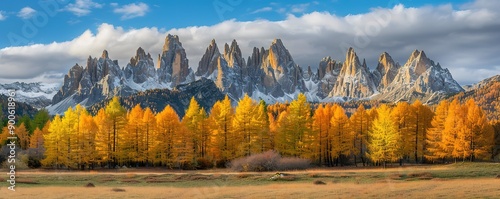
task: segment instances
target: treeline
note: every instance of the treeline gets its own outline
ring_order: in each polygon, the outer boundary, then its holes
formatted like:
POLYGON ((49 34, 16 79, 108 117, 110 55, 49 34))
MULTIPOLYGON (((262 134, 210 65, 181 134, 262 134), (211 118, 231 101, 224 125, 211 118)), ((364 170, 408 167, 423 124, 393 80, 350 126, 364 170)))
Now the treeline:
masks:
MULTIPOLYGON (((344 108, 337 104, 318 104, 314 106, 308 103, 305 96, 300 94, 297 99, 288 104, 266 105, 264 101, 257 102, 246 96, 239 101, 237 107, 232 107, 229 98, 216 102, 208 114, 193 97, 182 120, 171 106, 167 106, 160 112, 156 113, 147 108, 143 109, 138 105, 128 111, 121 105, 118 98, 114 98, 93 117, 84 107, 79 105, 66 111, 63 116, 56 116, 42 127, 35 129, 33 133, 23 133, 24 124, 20 125, 16 131, 21 149, 44 148, 42 166, 54 168, 67 168, 92 169, 97 166, 112 168, 119 166, 158 166, 170 168, 193 168, 224 167, 226 163, 234 159, 273 150, 278 151, 283 157, 298 157, 310 159, 313 164, 327 166, 350 165, 384 165, 388 162, 408 163, 440 163, 452 161, 465 161, 490 160, 496 155, 493 149, 499 133, 500 123, 488 121, 484 112, 472 99, 461 105, 457 99, 451 102, 443 101, 433 110, 418 101, 412 103, 400 102, 394 105, 382 105, 366 110, 362 104, 348 117, 344 108)), ((5 140, 7 133, 5 127, 1 138, 5 140)))

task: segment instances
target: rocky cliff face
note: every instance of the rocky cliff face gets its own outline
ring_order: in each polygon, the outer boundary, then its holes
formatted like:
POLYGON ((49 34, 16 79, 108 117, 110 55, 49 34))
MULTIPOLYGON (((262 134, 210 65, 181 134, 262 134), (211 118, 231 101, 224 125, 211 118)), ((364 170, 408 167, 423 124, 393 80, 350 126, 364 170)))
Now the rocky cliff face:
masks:
POLYGON ((185 51, 180 42, 178 36, 168 35, 165 40, 162 52, 159 56, 158 64, 158 68, 155 68, 153 60, 150 54, 145 52, 143 48, 138 48, 134 57, 132 57, 125 68, 121 68, 116 60, 110 59, 108 53, 105 49, 100 58, 93 58, 89 56, 85 68, 78 65, 73 66, 65 77, 62 87, 52 99, 52 105, 48 107, 49 111, 54 114, 63 112, 69 107, 79 103, 85 106, 90 106, 96 103, 114 96, 127 96, 141 91, 158 88, 172 88, 182 83, 188 83, 194 81, 194 74, 188 65, 188 61, 185 51))
POLYGON ((395 77, 398 73, 400 66, 398 63, 395 63, 391 56, 386 52, 385 52, 381 54, 379 58, 377 67, 375 71, 373 72, 374 76, 374 80, 377 85, 377 87, 380 92, 384 92, 386 87, 393 81, 395 77))
POLYGON ((182 46, 178 36, 169 34, 166 38, 161 55, 158 56, 158 65, 159 67, 157 71, 160 82, 171 82, 171 86, 173 87, 181 83, 194 81, 194 76, 192 71, 188 65, 188 61, 185 50, 182 46))
POLYGON ((463 91, 463 88, 453 79, 451 74, 447 69, 443 69, 439 64, 435 64, 434 61, 430 60, 423 51, 415 50, 410 56, 406 64, 399 69, 392 82, 389 83, 385 88, 384 92, 374 99, 381 99, 391 101, 398 101, 402 100, 407 101, 412 101, 418 99, 422 100, 425 103, 436 103, 448 94, 455 93, 463 91))
POLYGON ((362 98, 366 98, 371 96, 377 92, 376 86, 372 78, 371 79, 371 74, 364 60, 361 64, 353 48, 350 48, 346 55, 346 59, 343 65, 333 89, 328 96, 335 97, 362 98))

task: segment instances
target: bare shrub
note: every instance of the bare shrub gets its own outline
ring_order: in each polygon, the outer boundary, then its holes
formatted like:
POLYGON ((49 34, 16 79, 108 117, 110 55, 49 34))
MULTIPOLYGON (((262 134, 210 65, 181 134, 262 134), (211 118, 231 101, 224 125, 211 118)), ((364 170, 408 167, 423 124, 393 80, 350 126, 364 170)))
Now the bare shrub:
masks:
POLYGON ((239 171, 255 171, 259 172, 264 171, 289 170, 297 170, 306 169, 310 166, 310 161, 306 159, 298 158, 282 158, 278 152, 272 150, 259 154, 257 154, 246 157, 236 159, 230 162, 229 166, 232 170, 239 171))

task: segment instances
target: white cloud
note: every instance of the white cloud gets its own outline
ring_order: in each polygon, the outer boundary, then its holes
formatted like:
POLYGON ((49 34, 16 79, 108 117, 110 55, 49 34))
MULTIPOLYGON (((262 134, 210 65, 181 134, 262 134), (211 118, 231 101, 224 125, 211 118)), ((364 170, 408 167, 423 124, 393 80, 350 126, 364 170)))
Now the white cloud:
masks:
POLYGON ((76 63, 85 66, 88 56, 101 56, 102 50, 107 49, 111 58, 119 60, 120 66, 124 67, 135 53, 138 47, 142 47, 154 57, 161 52, 164 39, 167 33, 179 35, 188 56, 190 66, 196 70, 199 61, 210 41, 215 38, 220 46, 236 38, 245 58, 251 54, 253 47, 268 47, 274 38, 281 38, 293 57, 296 63, 304 67, 310 65, 315 68, 322 57, 331 56, 338 61, 344 61, 347 48, 353 46, 361 60, 365 57, 369 67, 375 68, 379 54, 387 50, 396 61, 404 64, 414 49, 424 50, 427 56, 450 70, 456 80, 462 84, 474 83, 488 76, 500 74, 500 58, 498 54, 500 50, 500 21, 496 20, 500 15, 495 6, 479 6, 475 4, 456 10, 448 5, 431 7, 409 8, 399 5, 389 9, 377 8, 365 14, 342 16, 321 12, 314 12, 300 16, 289 15, 285 20, 279 21, 260 20, 244 22, 230 20, 211 26, 190 27, 167 30, 153 28, 125 29, 108 24, 101 24, 95 33, 88 30, 75 39, 69 41, 49 44, 40 44, 0 49, 0 78, 33 79, 46 72, 57 73, 67 73, 68 69, 76 63))
POLYGON ((6 19, 7 17, 5 14, 5 12, 1 11, 0 12, 0 21, 2 21, 6 19))
POLYGON ((255 14, 264 12, 268 12, 274 10, 270 7, 265 7, 258 9, 252 12, 251 13, 251 14, 255 14))
POLYGON ((98 3, 96 3, 91 0, 76 0, 75 3, 71 4, 68 4, 65 8, 65 10, 73 13, 74 15, 79 16, 83 16, 87 15, 91 12, 93 8, 102 8, 103 5, 98 3))
POLYGON ((149 10, 149 6, 146 4, 141 2, 137 4, 135 3, 133 3, 121 6, 114 9, 114 13, 120 14, 122 15, 121 18, 122 20, 129 19, 133 18, 138 17, 144 16, 149 10))
POLYGON ((291 12, 294 13, 301 13, 305 12, 310 5, 309 3, 304 3, 306 4, 300 4, 292 5, 291 8, 291 12))
POLYGON ((26 7, 22 8, 18 13, 17 16, 24 19, 28 19, 34 16, 34 15, 37 11, 30 7, 26 7))

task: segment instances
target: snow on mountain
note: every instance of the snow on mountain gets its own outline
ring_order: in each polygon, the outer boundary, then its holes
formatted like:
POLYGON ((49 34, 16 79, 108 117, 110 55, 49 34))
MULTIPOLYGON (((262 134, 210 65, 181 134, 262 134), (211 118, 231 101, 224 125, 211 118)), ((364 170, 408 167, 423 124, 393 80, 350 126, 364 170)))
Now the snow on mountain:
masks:
POLYGON ((34 83, 15 82, 8 84, 0 84, 0 94, 7 95, 11 89, 16 91, 16 95, 15 99, 19 102, 23 102, 29 104, 35 108, 40 109, 50 105, 51 101, 54 96, 58 91, 60 87, 60 83, 42 83, 38 82, 34 83))

